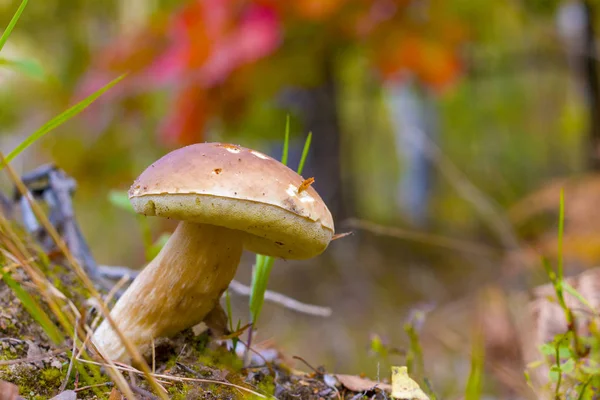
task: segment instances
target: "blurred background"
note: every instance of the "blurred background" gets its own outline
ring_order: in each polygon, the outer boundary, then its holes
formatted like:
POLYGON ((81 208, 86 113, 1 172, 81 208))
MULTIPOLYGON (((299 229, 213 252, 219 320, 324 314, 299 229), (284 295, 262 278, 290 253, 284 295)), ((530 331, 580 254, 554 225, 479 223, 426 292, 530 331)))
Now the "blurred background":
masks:
MULTIPOLYGON (((461 394, 469 372, 472 326, 488 302, 510 303, 546 279, 540 256, 555 258, 560 187, 565 187, 566 209, 565 258, 569 274, 594 266, 600 258, 600 177, 600 95, 596 33, 600 5, 595 1, 541 0, 478 1, 474 0, 147 0, 111 1, 48 0, 29 4, 2 54, 19 63, 0 69, 0 147, 5 155, 45 121, 126 71, 128 76, 78 117, 47 136, 12 162, 21 174, 53 161, 78 181, 75 204, 77 218, 99 264, 139 267, 145 264, 142 234, 138 220, 109 201, 110 190, 125 190, 150 163, 176 147, 203 141, 230 141, 280 158, 287 115, 291 122, 291 168, 296 168, 307 132, 314 133, 304 177, 315 176, 315 186, 333 212, 338 233, 353 231, 353 235, 334 241, 324 255, 303 262, 277 260, 268 288, 307 302, 332 307, 334 316, 326 319, 302 315, 268 303, 259 324, 259 339, 273 339, 286 353, 338 372, 376 374, 392 364, 403 364, 403 356, 375 350, 377 339, 401 350, 409 343, 404 324, 415 311, 430 311, 419 329, 425 356, 425 374, 442 397, 461 394)), ((505 326, 501 315, 495 332, 510 351, 488 351, 485 393, 512 395, 524 384, 518 335, 505 326), (500 363, 514 374, 497 374, 500 363)), ((149 219, 154 239, 174 230, 174 221, 149 219)), ((0 0, 0 25, 5 26, 19 4, 15 1, 0 0)), ((245 254, 237 279, 249 284, 253 254, 245 254)), ((236 316, 247 321, 247 298, 233 296, 236 316)), ((2 189, 11 190, 4 179, 2 189)))

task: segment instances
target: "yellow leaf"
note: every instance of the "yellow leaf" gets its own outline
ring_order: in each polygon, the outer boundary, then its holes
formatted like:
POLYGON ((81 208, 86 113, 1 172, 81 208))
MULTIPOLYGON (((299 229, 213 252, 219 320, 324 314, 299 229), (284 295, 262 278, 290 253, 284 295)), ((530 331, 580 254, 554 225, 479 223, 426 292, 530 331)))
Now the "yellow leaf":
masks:
POLYGON ((392 366, 392 392, 391 396, 396 399, 403 400, 430 400, 428 396, 423 392, 417 383, 409 377, 406 366, 392 366))

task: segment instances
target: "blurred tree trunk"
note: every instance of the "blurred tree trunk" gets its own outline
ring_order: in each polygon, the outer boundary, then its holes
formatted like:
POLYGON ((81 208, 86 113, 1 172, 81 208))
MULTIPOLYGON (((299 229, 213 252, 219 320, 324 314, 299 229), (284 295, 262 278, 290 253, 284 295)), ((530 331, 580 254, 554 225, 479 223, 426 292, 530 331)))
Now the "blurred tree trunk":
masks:
POLYGON ((578 1, 566 2, 559 7, 557 15, 558 28, 569 63, 570 68, 578 84, 587 104, 589 117, 588 126, 588 139, 585 143, 585 153, 587 169, 600 171, 600 87, 598 75, 595 29, 595 9, 590 1, 582 0, 578 1))
POLYGON ((306 131, 314 133, 311 148, 303 177, 316 177, 314 186, 328 206, 336 222, 341 221, 352 215, 352 208, 349 198, 343 193, 352 193, 348 190, 344 190, 342 168, 341 145, 341 135, 338 111, 337 88, 335 80, 333 61, 333 54, 325 56, 323 67, 323 80, 321 85, 309 89, 305 92, 303 110, 306 131))
POLYGON ((589 168, 596 171, 600 170, 600 87, 598 77, 597 59, 595 41, 594 10, 592 4, 588 1, 584 1, 584 6, 586 19, 585 24, 583 60, 584 68, 583 74, 587 89, 588 102, 590 117, 589 125, 590 145, 588 152, 588 164, 589 168))
POLYGON ((429 206, 433 180, 433 164, 426 151, 430 141, 435 142, 439 133, 438 118, 435 100, 430 92, 416 81, 407 82, 391 82, 386 85, 386 97, 396 141, 396 151, 403 163, 401 182, 398 186, 397 193, 397 202, 402 212, 412 224, 420 228, 426 228, 429 223, 429 206))

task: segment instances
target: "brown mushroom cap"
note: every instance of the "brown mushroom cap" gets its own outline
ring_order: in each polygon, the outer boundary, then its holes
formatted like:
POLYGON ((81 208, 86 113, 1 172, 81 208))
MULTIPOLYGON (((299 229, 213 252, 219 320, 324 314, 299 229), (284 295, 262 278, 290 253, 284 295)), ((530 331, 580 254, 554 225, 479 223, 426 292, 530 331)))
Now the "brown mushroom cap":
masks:
POLYGON ((300 188, 304 181, 301 176, 275 159, 256 151, 230 144, 216 143, 200 143, 178 149, 166 155, 147 168, 135 181, 129 191, 129 198, 136 212, 149 216, 157 216, 198 223, 217 225, 246 232, 244 244, 247 249, 257 253, 291 259, 303 259, 316 256, 326 249, 334 233, 334 226, 331 214, 322 199, 311 186, 300 188))

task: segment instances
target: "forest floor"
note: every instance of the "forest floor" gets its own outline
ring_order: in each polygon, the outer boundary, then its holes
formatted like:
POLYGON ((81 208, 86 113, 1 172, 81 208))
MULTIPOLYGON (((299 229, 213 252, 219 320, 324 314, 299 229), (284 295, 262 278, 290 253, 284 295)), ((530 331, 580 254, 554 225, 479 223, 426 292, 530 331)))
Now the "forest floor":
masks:
MULTIPOLYGON (((147 355, 146 359, 171 399, 228 399, 251 398, 302 399, 388 399, 391 385, 359 377, 329 373, 322 368, 305 367, 311 372, 303 372, 287 366, 286 357, 273 347, 264 347, 258 360, 259 365, 245 368, 240 356, 228 349, 224 342, 212 338, 208 329, 200 333, 193 329, 189 329, 172 338, 156 340, 153 354, 147 355)), ((9 286, 0 279, 0 400, 35 399, 107 399, 114 400, 124 398, 104 370, 69 356, 72 345, 71 338, 59 346, 51 342, 39 323, 33 319, 9 286)), ((86 309, 86 298, 78 292, 75 274, 60 265, 53 265, 47 273, 54 286, 70 297, 80 310, 86 309)), ((131 370, 123 373, 133 391, 139 399, 156 399, 140 371, 131 370)), ((37 289, 20 269, 15 269, 10 274, 33 296, 40 298, 37 289)))

